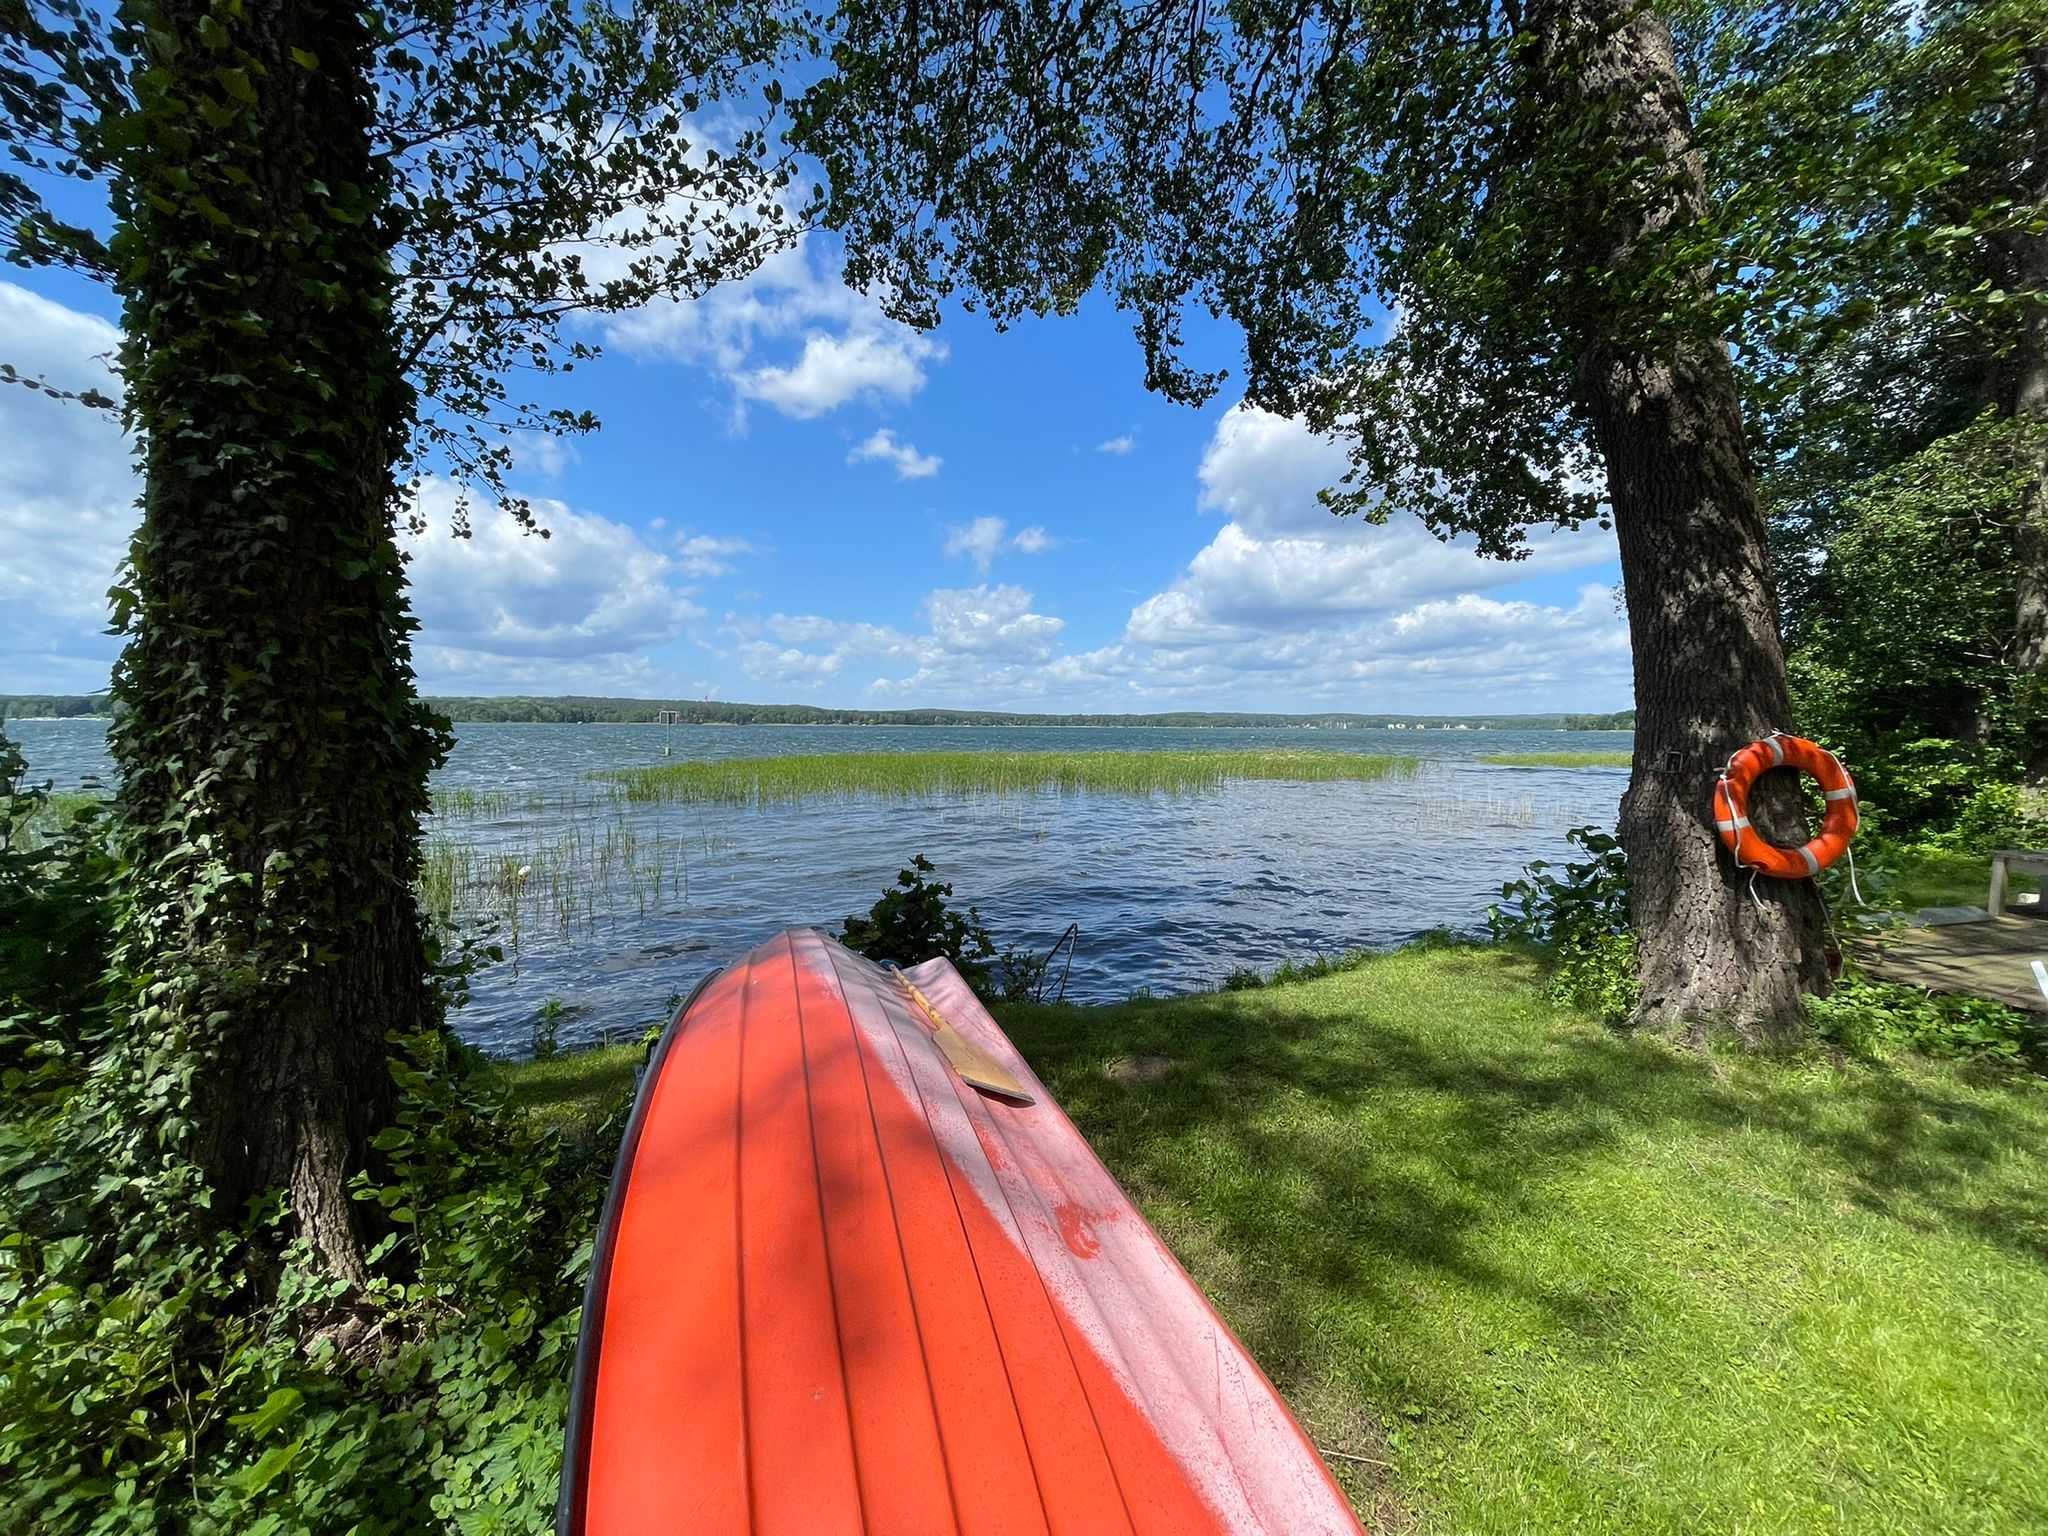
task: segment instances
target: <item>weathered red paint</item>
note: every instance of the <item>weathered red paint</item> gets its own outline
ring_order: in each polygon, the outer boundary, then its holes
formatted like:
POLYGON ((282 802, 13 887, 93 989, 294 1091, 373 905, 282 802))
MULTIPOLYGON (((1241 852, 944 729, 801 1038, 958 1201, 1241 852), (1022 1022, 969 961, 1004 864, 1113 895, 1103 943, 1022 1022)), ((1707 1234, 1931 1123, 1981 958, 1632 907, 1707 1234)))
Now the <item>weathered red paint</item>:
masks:
POLYGON ((587 1394, 562 1528, 579 1536, 649 1533, 1100 1533, 1170 1536, 1222 1531, 1299 1536, 1359 1530, 1346 1502, 1281 1400, 951 967, 934 960, 908 974, 945 1020, 1029 1088, 1035 1102, 1016 1106, 975 1091, 951 1070, 900 979, 811 932, 790 932, 755 950, 690 1005, 644 1091, 637 1138, 617 1176, 611 1242, 596 1277, 579 1394, 587 1394))

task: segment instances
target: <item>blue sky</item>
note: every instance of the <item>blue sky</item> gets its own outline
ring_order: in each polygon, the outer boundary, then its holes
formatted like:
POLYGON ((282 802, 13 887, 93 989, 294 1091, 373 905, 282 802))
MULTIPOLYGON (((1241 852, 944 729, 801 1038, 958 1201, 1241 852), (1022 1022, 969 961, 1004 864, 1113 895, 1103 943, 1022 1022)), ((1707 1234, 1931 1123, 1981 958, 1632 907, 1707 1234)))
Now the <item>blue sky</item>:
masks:
MULTIPOLYGON (((598 327, 608 355, 566 381, 606 425, 592 438, 524 445, 516 478, 554 534, 534 541, 486 506, 468 542, 445 536, 453 487, 430 479, 420 494, 431 532, 412 544, 419 674, 427 692, 593 693, 885 707, 938 706, 1065 710, 1243 709, 1437 712, 1623 709, 1630 702, 1628 653, 1611 535, 1539 536, 1531 561, 1505 567, 1438 543, 1412 521, 1377 528, 1331 517, 1313 498, 1343 459, 1292 421, 1238 409, 1228 387, 1201 412, 1170 406, 1145 392, 1136 342, 1108 304, 998 334, 980 316, 954 315, 933 334, 911 333, 839 283, 830 245, 811 236, 751 277, 692 304, 655 306, 598 327)), ((134 483, 119 430, 80 408, 15 389, 0 390, 0 693, 103 688, 117 642, 104 634, 105 594, 133 519, 134 483)), ((72 387, 107 380, 95 357, 113 346, 112 304, 76 279, 34 272, 0 283, 0 357, 72 387)), ((1192 335, 1205 360, 1233 362, 1233 336, 1216 325, 1192 335)))

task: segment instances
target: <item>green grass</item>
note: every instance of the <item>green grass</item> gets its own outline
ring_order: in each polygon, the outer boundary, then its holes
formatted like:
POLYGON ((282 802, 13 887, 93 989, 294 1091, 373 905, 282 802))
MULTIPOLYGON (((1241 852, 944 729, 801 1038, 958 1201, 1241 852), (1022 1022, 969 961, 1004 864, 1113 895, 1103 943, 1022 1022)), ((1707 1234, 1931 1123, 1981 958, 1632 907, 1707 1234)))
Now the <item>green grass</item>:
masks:
POLYGON ((633 1093, 636 1070, 647 1054, 641 1045, 600 1046, 562 1054, 547 1059, 516 1062, 490 1061, 482 1069, 485 1084, 504 1088, 512 1105, 534 1120, 571 1134, 585 1131, 633 1093))
POLYGON ((1419 761, 1413 757, 1316 751, 1131 751, 850 753, 673 763, 613 770, 599 776, 620 786, 629 800, 760 804, 863 795, 908 799, 971 794, 1010 794, 1041 790, 1133 794, 1187 794, 1239 780, 1376 780, 1416 773, 1419 761))
MULTIPOLYGON (((1300 985, 1090 1009, 1004 1008, 1006 1025, 1060 1100, 1292 1401, 1376 1533, 2014 1533, 2048 1529, 2048 1119, 2048 1082, 1943 1068, 1699 1056, 1618 1034, 1543 1002, 1534 963, 1503 949, 1414 949, 1300 985)), ((505 1072, 529 1103, 624 1092, 625 1072, 574 1058, 505 1072)))
MULTIPOLYGON (((1990 863, 1988 855, 1861 839, 1854 846, 1858 867, 1858 885, 1872 909, 1910 913, 1926 907, 1983 906, 1988 894, 1990 863)), ((1846 884, 1846 866, 1838 865, 1830 874, 1827 897, 1837 911, 1855 909, 1846 884)), ((2036 889, 2038 882, 2015 873, 2008 888, 2012 894, 2036 889)))
POLYGON ((1606 751, 1560 751, 1513 754, 1495 754, 1482 756, 1479 761, 1495 765, 1525 767, 1585 768, 1629 768, 1633 758, 1629 752, 1606 751))

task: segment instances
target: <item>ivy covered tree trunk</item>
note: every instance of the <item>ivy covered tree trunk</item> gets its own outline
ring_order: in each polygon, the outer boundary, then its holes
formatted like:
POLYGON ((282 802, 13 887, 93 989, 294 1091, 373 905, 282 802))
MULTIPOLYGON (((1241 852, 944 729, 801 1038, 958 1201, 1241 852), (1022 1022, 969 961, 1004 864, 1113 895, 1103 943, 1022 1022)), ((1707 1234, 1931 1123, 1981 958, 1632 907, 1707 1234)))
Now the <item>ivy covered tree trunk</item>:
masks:
MULTIPOLYGON (((1580 356, 1580 388, 1607 471, 1630 620, 1637 708, 1633 767, 1617 828, 1629 862, 1642 991, 1637 1022, 1683 1035, 1724 1024, 1763 1044, 1795 1038, 1803 1019, 1802 996, 1828 984, 1822 909, 1811 881, 1752 880, 1720 846, 1711 819, 1712 786, 1730 753, 1749 741, 1793 724, 1767 535, 1745 446, 1736 378, 1725 345, 1685 337, 1659 347, 1629 341, 1641 321, 1627 309, 1588 321, 1590 342, 1580 356)), ((1569 0, 1549 17, 1536 63, 1549 99, 1601 114, 1619 165, 1645 167, 1619 195, 1588 209, 1582 225, 1587 262, 1626 280, 1697 284, 1702 276, 1659 269, 1704 211, 1704 185, 1668 31, 1660 18, 1626 0, 1569 0)), ((1766 776, 1751 809, 1759 828, 1782 843, 1806 840, 1790 773, 1766 776)))
MULTIPOLYGON (((445 743, 414 697, 391 471, 413 406, 392 346, 390 268, 379 227, 385 189, 370 152, 369 35, 357 8, 312 0, 141 0, 123 13, 140 37, 132 169, 117 189, 117 262, 125 303, 127 407, 143 443, 144 509, 120 606, 128 641, 116 672, 120 815, 134 865, 126 963, 147 983, 136 1025, 165 1059, 193 1072, 187 1147, 210 1181, 214 1219, 233 1224, 266 1192, 283 1191, 286 1239, 302 1237, 327 1273, 360 1286, 366 1233, 348 1187, 393 1108, 388 1036, 432 1021, 425 940, 412 891, 427 776, 445 743)), ((261 1242, 256 1273, 274 1273, 275 1249, 261 1242)))
POLYGON ((2023 714, 2026 784, 2036 814, 2048 816, 2048 227, 2048 132, 2048 42, 2025 50, 2019 92, 2030 105, 2033 122, 2032 185, 2022 188, 2030 225, 2013 236, 2021 315, 2014 414, 2023 427, 2022 447, 2033 456, 2033 479, 2023 495, 2015 536, 2016 662, 2023 714))

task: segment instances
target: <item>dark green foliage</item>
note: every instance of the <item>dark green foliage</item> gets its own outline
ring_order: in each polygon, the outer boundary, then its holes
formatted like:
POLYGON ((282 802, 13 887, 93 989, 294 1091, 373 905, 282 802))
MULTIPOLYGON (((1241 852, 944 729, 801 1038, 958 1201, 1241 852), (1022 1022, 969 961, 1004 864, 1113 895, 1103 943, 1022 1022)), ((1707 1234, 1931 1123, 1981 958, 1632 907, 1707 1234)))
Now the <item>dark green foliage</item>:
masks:
MULTIPOLYGON (((394 1121, 377 1137, 385 1172, 354 1181, 352 1199, 383 1212, 385 1236, 368 1256, 369 1286, 348 1300, 360 1326, 352 1336, 330 1326, 341 1289, 300 1250, 266 1300, 251 1308, 245 1255, 271 1245, 242 1231, 194 1226, 189 1214, 207 1196, 197 1170, 149 1130, 190 1110, 189 1077, 176 1060, 147 1049, 104 997, 62 1017, 0 1009, 0 1448, 9 1475, 1 1529, 49 1535, 162 1532, 241 1536, 336 1530, 395 1536, 442 1528, 523 1536, 546 1527, 555 1494, 569 1363, 594 1222, 625 1107, 582 1140, 563 1142, 476 1085, 471 1054, 438 1030, 393 1041, 394 1121)), ((75 872, 47 865, 36 878, 38 899, 66 889, 75 872)), ((251 1212, 252 1225, 276 1227, 283 1213, 275 1200, 251 1212)), ((23 975, 0 970, 0 995, 22 996, 23 975)), ((461 965, 442 974, 443 992, 460 994, 461 965)))
POLYGON ((45 786, 29 784, 21 751, 0 732, 0 1016, 77 1020, 105 1003, 107 958, 113 929, 113 888, 117 867, 105 848, 98 805, 90 803, 60 820, 45 786))
POLYGON ((996 957, 995 945, 976 908, 970 906, 963 914, 949 906, 953 885, 926 878, 935 873, 935 866, 921 854, 913 857, 912 866, 899 872, 895 886, 885 892, 866 916, 850 916, 844 920, 841 942, 874 960, 908 967, 941 955, 949 959, 975 992, 987 996, 991 989, 990 961, 996 957))
POLYGON ((1583 860, 1567 863, 1559 875, 1548 861, 1536 860, 1526 867, 1523 879, 1507 882, 1502 889, 1502 902, 1489 908, 1489 926, 1496 939, 1521 941, 1547 947, 1578 939, 1625 933, 1628 925, 1628 875, 1625 857, 1616 839, 1597 827, 1585 826, 1569 830, 1566 841, 1587 855, 1583 860))
POLYGON ((1050 957, 1024 945, 1011 944, 1004 947, 994 960, 995 994, 1006 1001, 1023 1002, 1044 1002, 1043 994, 1050 957))
POLYGON ((1591 332, 1720 330, 1720 305, 1672 282, 1700 260, 1692 239, 1638 242, 1631 269, 1586 260, 1583 237, 1656 194, 1597 113, 1576 110, 1533 69, 1535 20, 1514 9, 1386 3, 1297 7, 1057 4, 988 14, 973 5, 894 6, 841 3, 827 34, 835 69, 798 103, 796 141, 827 169, 826 219, 847 236, 852 279, 883 285, 904 315, 929 323, 956 292, 997 319, 1072 311, 1092 288, 1106 288, 1134 318, 1149 386, 1183 402, 1205 401, 1225 377, 1212 360, 1185 355, 1183 315, 1204 308, 1243 329, 1246 397, 1340 434, 1356 473, 1331 504, 1376 519, 1413 509, 1441 533, 1471 532, 1489 553, 1515 554, 1530 524, 1574 525, 1603 515, 1596 463, 1576 403, 1578 357, 1591 332), (1373 323, 1380 304, 1402 310, 1397 330, 1373 323))
POLYGON ((1907 985, 1865 978, 1853 972, 1844 976, 1827 998, 1809 999, 1808 1011, 1818 1034, 1860 1055, 1882 1058, 1902 1049, 1937 1058, 1978 1058, 2015 1065, 2048 1063, 2048 1043, 2040 1017, 1997 1002, 1960 995, 1927 993, 1907 985))
POLYGON ((1894 834, 1946 828, 1985 787, 2018 778, 2029 723, 2042 707, 2036 680, 2014 667, 2014 521, 2032 471, 2031 434, 2017 423, 1985 420, 1872 477, 1843 498, 1819 586, 1821 600, 1808 615, 1790 666, 1804 728, 1842 755, 1894 834))
POLYGON ((1614 1023, 1626 1019, 1636 1006, 1635 945, 1629 926, 1627 863, 1617 839, 1596 827, 1579 827, 1567 833, 1568 841, 1588 855, 1584 860, 1567 863, 1558 875, 1547 861, 1532 861, 1521 879, 1504 884, 1501 903, 1489 908, 1489 925, 1495 939, 1528 943, 1546 950, 1555 965, 1548 989, 1554 1000, 1592 1012, 1614 1023))

